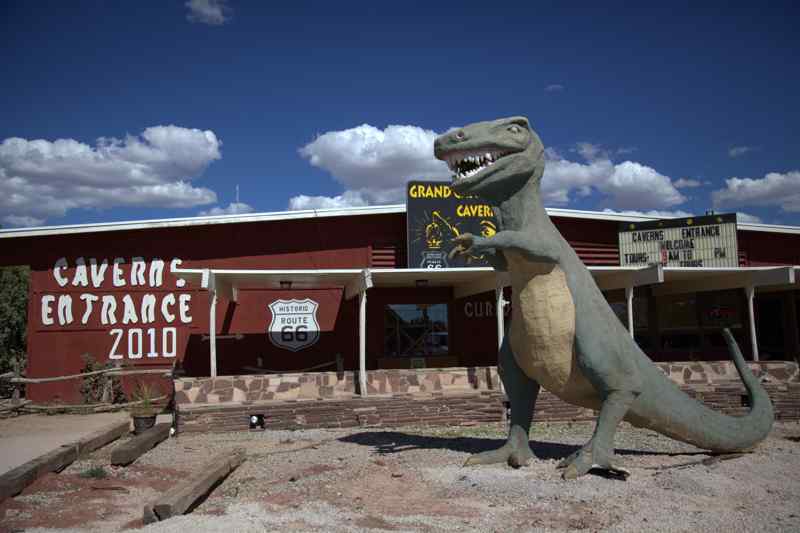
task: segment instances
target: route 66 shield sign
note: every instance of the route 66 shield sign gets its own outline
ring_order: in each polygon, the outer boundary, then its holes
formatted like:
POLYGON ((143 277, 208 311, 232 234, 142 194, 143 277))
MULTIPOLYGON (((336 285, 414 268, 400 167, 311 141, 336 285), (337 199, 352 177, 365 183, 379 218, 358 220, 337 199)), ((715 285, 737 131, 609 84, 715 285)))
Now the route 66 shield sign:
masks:
POLYGON ((272 344, 280 348, 296 352, 313 345, 318 341, 320 328, 317 319, 318 302, 307 298, 302 300, 293 299, 289 300, 277 300, 268 305, 272 315, 272 319, 268 327, 267 333, 272 344))

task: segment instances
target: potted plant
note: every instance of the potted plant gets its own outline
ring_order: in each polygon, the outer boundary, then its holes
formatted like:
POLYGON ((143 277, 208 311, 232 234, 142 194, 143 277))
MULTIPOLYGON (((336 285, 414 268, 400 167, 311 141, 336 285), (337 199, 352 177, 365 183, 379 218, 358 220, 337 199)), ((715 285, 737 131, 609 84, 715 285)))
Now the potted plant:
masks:
POLYGON ((139 381, 132 395, 132 400, 135 402, 131 409, 131 415, 133 419, 134 427, 134 433, 138 434, 154 426, 157 414, 157 409, 153 402, 156 397, 154 386, 139 381))

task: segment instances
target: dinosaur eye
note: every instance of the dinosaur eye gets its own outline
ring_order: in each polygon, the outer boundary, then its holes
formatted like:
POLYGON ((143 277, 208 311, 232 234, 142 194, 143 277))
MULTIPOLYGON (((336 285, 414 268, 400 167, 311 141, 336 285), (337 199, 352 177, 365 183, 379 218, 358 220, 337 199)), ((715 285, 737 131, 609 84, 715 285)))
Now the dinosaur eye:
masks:
POLYGON ((520 127, 516 125, 512 125, 509 127, 509 131, 510 131, 513 133, 519 133, 520 131, 520 127))

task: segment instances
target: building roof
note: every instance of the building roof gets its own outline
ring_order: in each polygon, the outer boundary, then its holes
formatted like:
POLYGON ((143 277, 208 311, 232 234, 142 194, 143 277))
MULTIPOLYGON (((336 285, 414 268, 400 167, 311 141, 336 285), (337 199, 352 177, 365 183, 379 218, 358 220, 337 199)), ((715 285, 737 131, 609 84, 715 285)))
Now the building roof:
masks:
MULTIPOLYGON (((0 239, 7 238, 33 237, 130 230, 186 227, 289 220, 328 217, 405 213, 406 207, 402 204, 394 205, 354 207, 257 213, 229 215, 203 216, 163 219, 52 226, 11 229, 0 229, 0 239)), ((660 219, 659 217, 592 211, 557 208, 545 208, 550 216, 565 218, 572 218, 621 222, 640 222, 660 219)), ((800 226, 775 225, 745 222, 739 222, 737 226, 739 230, 795 234, 800 234, 800 226)))

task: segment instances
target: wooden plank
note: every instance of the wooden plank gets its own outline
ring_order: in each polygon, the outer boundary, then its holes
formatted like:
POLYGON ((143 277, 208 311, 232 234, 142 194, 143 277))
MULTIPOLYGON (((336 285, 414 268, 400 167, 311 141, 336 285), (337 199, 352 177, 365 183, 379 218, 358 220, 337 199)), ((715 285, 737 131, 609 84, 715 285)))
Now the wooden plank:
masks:
POLYGON ((146 524, 155 519, 162 520, 182 514, 198 499, 207 493, 217 482, 225 477, 238 467, 245 459, 245 449, 238 448, 221 453, 200 468, 186 480, 168 491, 152 504, 144 507, 143 519, 146 524))
POLYGON ((77 441, 62 446, 44 454, 13 469, 0 476, 0 502, 19 493, 26 487, 48 472, 58 472, 73 462, 80 456, 90 452, 118 438, 129 431, 129 421, 113 423, 77 441))
POLYGON ((126 420, 123 422, 116 422, 89 435, 80 439, 77 443, 79 456, 83 456, 113 441, 130 432, 130 421, 126 420))
POLYGON ((162 441, 166 439, 169 435, 171 427, 171 423, 160 423, 123 443, 118 446, 111 452, 111 465, 128 465, 162 441))
POLYGON ((46 473, 63 469, 78 458, 78 447, 66 445, 60 447, 23 464, 7 472, 0 477, 0 502, 19 493, 25 488, 46 473))

